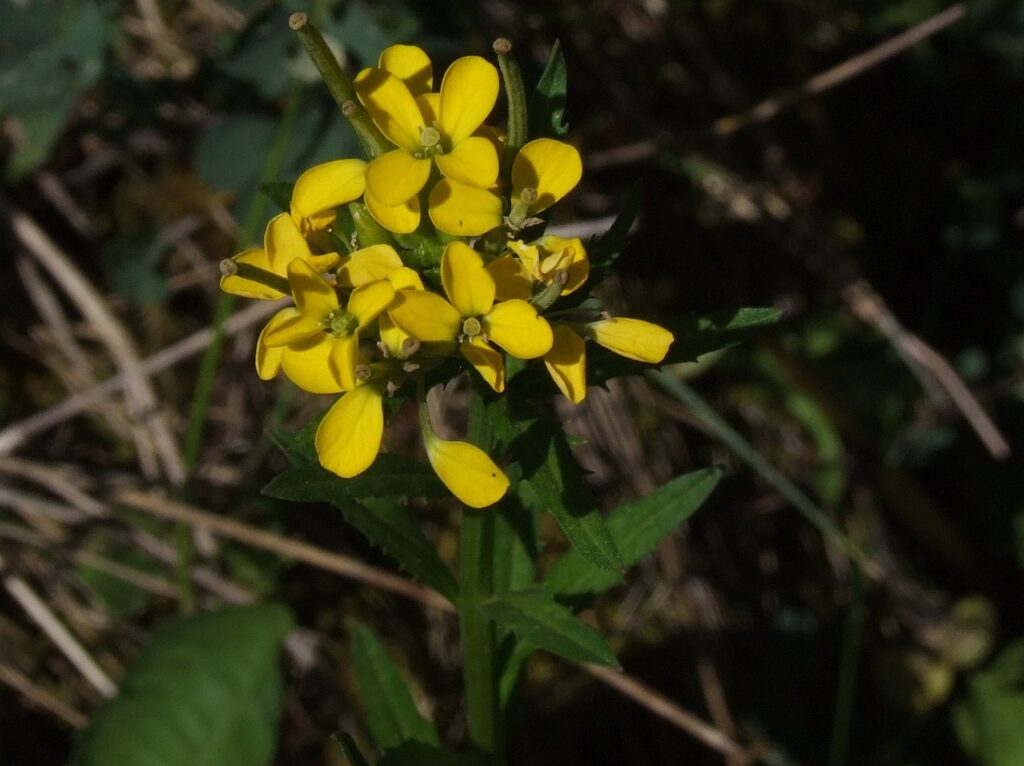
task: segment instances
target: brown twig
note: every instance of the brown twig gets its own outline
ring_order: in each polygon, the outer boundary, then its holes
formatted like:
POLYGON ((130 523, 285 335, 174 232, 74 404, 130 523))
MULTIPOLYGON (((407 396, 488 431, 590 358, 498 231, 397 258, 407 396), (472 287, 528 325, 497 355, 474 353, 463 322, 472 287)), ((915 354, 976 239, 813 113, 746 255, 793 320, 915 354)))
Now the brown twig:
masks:
POLYGON ((837 65, 811 78, 801 85, 764 100, 749 110, 739 114, 721 118, 712 124, 712 132, 720 136, 728 136, 751 124, 768 121, 785 109, 812 95, 818 95, 851 79, 895 56, 962 19, 966 14, 966 4, 956 3, 943 11, 874 47, 848 59, 837 65))
POLYGON ((20 672, 4 664, 0 664, 0 682, 16 691, 32 704, 44 709, 56 716, 74 729, 83 729, 87 721, 87 717, 79 711, 69 706, 52 693, 34 683, 20 672))

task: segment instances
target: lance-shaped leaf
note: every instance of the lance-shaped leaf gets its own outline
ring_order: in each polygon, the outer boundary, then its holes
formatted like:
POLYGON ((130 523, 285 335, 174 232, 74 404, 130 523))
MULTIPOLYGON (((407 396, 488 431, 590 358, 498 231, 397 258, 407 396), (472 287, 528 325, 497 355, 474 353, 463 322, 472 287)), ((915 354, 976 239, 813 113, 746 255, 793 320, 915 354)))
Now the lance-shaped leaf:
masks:
POLYGON ((550 593, 538 587, 496 595, 481 606, 484 612, 500 626, 513 632, 520 640, 574 661, 619 667, 616 658, 596 629, 581 620, 569 609, 556 602, 550 593))
MULTIPOLYGON (((626 567, 631 567, 652 551, 663 538, 675 529, 701 506, 716 486, 722 474, 720 469, 710 468, 696 471, 675 478, 640 499, 619 506, 608 518, 608 525, 626 567)), ((601 592, 621 581, 617 573, 597 568, 577 551, 571 550, 551 567, 544 584, 547 591, 561 596, 601 592)))
POLYGON ((568 134, 568 126, 564 119, 567 100, 567 69, 565 59, 561 49, 560 42, 556 41, 552 48, 547 65, 530 100, 528 108, 529 136, 533 138, 547 137, 559 139, 568 134))
POLYGON ((278 653, 292 622, 286 608, 270 605, 229 608, 171 622, 161 627, 128 668, 117 696, 98 710, 77 741, 70 766, 262 766, 274 757, 284 681, 278 653))
POLYGON ((393 748, 408 740, 435 745, 439 743, 438 735, 432 724, 418 712, 411 695, 397 667, 377 637, 365 626, 357 624, 352 637, 352 659, 367 715, 367 722, 375 740, 382 750, 393 748))

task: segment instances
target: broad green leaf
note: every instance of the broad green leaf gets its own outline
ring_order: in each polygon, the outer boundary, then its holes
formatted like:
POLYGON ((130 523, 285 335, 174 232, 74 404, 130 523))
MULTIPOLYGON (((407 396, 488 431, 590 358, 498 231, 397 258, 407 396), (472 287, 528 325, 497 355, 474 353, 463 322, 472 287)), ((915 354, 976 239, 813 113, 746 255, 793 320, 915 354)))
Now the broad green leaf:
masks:
POLYGON ((260 183, 257 190, 271 201, 283 212, 289 212, 294 187, 294 183, 279 181, 277 182, 260 183))
POLYGON ((965 693, 952 709, 953 726, 961 745, 974 761, 984 766, 1018 766, 1024 762, 1024 681, 1024 640, 1018 640, 1004 649, 986 669, 971 676, 965 693))
POLYGON ((432 724, 420 715, 398 669, 377 637, 365 626, 357 624, 352 635, 352 660, 367 715, 367 722, 375 740, 382 750, 393 748, 409 740, 435 745, 439 744, 438 735, 432 724))
POLYGON ((547 66, 542 74, 528 105, 529 137, 534 138, 548 137, 558 139, 564 137, 568 132, 568 124, 563 120, 567 102, 567 71, 565 59, 561 49, 560 42, 556 41, 552 48, 547 66))
POLYGON ((493 766, 493 761, 481 755, 473 753, 460 753, 444 750, 438 747, 415 741, 408 741, 395 748, 386 751, 378 762, 376 766, 493 766))
POLYGON ((519 497, 528 508, 546 511, 554 516, 572 546, 585 558, 599 568, 615 572, 621 569, 620 557, 611 534, 570 448, 563 432, 559 430, 552 433, 542 462, 528 478, 524 477, 516 486, 519 497))
POLYGON ((164 624, 129 666, 117 696, 98 710, 77 740, 70 766, 263 766, 270 763, 274 753, 283 692, 283 676, 278 653, 292 623, 286 608, 276 605, 233 607, 164 624))
MULTIPOLYGON (((721 469, 709 468, 689 473, 675 478, 640 499, 621 505, 609 515, 607 523, 626 567, 631 567, 655 549, 658 543, 697 510, 712 492, 722 475, 721 469)), ((547 591, 560 596, 602 592, 621 581, 619 574, 596 567, 572 549, 551 567, 544 584, 547 591)))
POLYGON ((263 490, 264 494, 279 499, 300 502, 321 502, 333 505, 341 511, 346 521, 364 535, 370 543, 379 547, 403 569, 416 579, 433 588, 450 600, 454 600, 457 588, 453 575, 439 557, 435 547, 424 535, 419 525, 406 508, 387 498, 363 497, 360 501, 348 493, 346 480, 321 470, 327 476, 306 480, 314 467, 307 466, 289 470, 277 477, 263 490))
POLYGON ((339 743, 342 750, 349 762, 350 766, 370 766, 369 762, 363 755, 356 744, 354 740, 349 734, 339 731, 331 735, 332 739, 339 743))
POLYGON ((556 602, 550 593, 539 587, 496 595, 481 606, 484 612, 502 627, 512 631, 520 640, 574 661, 618 667, 616 658, 596 629, 581 620, 569 609, 556 602))

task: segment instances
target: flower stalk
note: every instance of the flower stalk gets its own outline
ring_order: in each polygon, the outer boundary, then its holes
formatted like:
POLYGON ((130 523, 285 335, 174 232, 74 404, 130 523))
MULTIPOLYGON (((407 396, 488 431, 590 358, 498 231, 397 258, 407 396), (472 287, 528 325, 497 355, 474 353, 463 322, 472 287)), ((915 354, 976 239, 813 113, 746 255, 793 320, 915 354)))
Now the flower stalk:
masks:
POLYGON ((493 44, 506 93, 508 115, 507 134, 506 165, 511 161, 526 142, 528 126, 527 97, 521 71, 512 53, 512 44, 507 38, 498 38, 493 44))

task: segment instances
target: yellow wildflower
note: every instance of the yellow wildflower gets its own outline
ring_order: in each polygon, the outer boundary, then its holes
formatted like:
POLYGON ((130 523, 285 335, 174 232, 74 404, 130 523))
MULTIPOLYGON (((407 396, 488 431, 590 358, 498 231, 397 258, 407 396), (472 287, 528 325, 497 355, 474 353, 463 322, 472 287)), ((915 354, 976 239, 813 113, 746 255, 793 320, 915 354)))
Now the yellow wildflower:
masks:
POLYGON ((366 165, 364 161, 356 159, 343 159, 316 165, 302 173, 294 185, 290 206, 290 215, 302 234, 308 236, 328 228, 333 224, 337 208, 359 198, 364 193, 366 165))
POLYGON ((516 225, 521 225, 523 221, 547 209, 568 194, 578 183, 582 176, 582 162, 578 151, 570 144, 547 138, 541 138, 527 143, 518 153, 513 163, 512 171, 511 222, 516 225))
POLYGON ((533 294, 535 284, 546 285, 556 282, 562 286, 559 295, 567 295, 579 289, 586 281, 589 275, 589 261, 582 242, 579 238, 569 239, 548 235, 528 244, 518 240, 509 243, 508 247, 517 257, 503 256, 488 264, 488 268, 497 283, 499 300, 515 297, 529 299, 533 294))
POLYGON ((552 342, 551 327, 528 301, 516 299, 495 303, 495 280, 484 266, 481 256, 462 242, 452 242, 446 247, 441 260, 442 285, 449 300, 429 291, 399 291, 389 311, 392 321, 408 333, 423 342, 450 342, 458 339, 460 353, 475 367, 494 390, 500 392, 505 389, 504 357, 488 341, 493 342, 515 357, 529 359, 540 357, 550 350, 552 342))
POLYGON ((372 464, 380 449, 384 427, 383 390, 377 381, 369 381, 358 385, 338 399, 327 412, 317 429, 315 437, 315 446, 320 464, 326 469, 345 478, 350 478, 363 472, 372 464))

